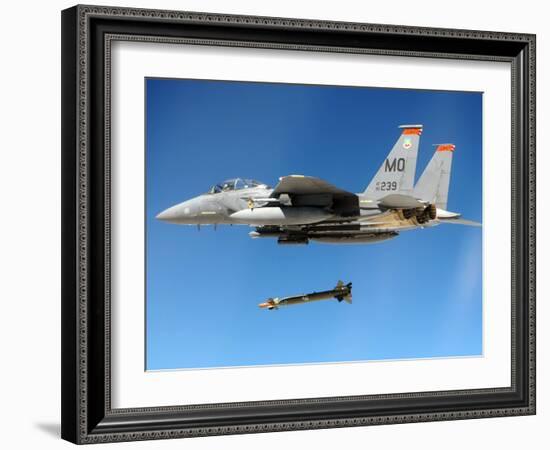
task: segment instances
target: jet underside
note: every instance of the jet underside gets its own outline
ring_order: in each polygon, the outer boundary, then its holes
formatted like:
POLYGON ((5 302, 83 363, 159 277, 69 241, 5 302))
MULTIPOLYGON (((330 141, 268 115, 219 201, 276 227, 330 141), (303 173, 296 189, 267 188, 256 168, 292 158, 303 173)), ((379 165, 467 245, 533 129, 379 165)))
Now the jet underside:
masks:
POLYGON ((328 220, 301 226, 278 226, 268 225, 256 227, 255 231, 249 233, 252 238, 277 238, 279 244, 295 245, 306 244, 312 241, 327 243, 373 243, 382 242, 397 237, 400 231, 410 230, 422 226, 433 226, 438 224, 438 220, 433 220, 429 214, 430 207, 411 210, 393 210, 385 211, 378 209, 372 210, 355 217, 341 217, 335 216, 328 220), (428 215, 425 213, 428 208, 428 215))

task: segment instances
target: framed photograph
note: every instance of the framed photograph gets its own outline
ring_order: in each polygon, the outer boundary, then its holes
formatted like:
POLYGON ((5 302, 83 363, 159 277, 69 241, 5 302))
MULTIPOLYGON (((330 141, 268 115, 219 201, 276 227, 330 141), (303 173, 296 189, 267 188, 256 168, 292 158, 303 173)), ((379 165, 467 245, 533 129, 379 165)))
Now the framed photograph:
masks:
POLYGON ((535 414, 535 35, 89 6, 76 6, 62 12, 62 276, 62 437, 76 444, 535 414))

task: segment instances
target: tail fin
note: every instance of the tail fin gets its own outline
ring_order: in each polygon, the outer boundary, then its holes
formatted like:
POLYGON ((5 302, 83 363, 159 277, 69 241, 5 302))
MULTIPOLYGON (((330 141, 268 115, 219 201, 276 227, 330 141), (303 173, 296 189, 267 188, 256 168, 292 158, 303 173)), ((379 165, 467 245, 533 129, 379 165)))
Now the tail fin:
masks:
MULTIPOLYGON (((352 287, 352 283, 350 282, 345 285, 349 290, 349 293, 343 296, 341 296, 335 297, 340 301, 344 300, 347 304, 352 304, 352 293, 351 291, 352 287)), ((342 288, 345 284, 340 280, 339 280, 335 288, 336 289, 342 288)))
POLYGON ((343 299, 346 303, 351 304, 352 304, 352 294, 350 290, 350 293, 347 295, 343 297, 343 299))
POLYGON ((431 203, 435 204, 437 208, 446 210, 447 206, 448 193, 451 173, 453 154, 456 146, 452 144, 438 144, 436 151, 420 178, 414 189, 414 196, 419 199, 431 203))
POLYGON ((422 130, 422 125, 401 125, 402 133, 387 157, 373 179, 364 192, 365 196, 372 199, 379 199, 390 194, 396 194, 411 195, 413 191, 417 157, 420 137, 422 130))

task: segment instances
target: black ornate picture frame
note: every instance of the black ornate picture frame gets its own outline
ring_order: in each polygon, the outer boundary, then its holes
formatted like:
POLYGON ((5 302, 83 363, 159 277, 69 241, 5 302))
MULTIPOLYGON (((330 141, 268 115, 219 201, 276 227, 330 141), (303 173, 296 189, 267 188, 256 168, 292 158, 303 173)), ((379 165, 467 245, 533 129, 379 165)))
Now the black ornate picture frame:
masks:
POLYGON ((525 34, 243 16, 91 6, 76 6, 62 12, 62 437, 77 444, 278 431, 535 414, 535 35, 525 34), (512 295, 511 386, 485 389, 298 399, 123 409, 113 409, 111 405, 110 236, 110 45, 117 40, 225 46, 328 52, 510 62, 512 69, 511 116, 512 180, 512 295))

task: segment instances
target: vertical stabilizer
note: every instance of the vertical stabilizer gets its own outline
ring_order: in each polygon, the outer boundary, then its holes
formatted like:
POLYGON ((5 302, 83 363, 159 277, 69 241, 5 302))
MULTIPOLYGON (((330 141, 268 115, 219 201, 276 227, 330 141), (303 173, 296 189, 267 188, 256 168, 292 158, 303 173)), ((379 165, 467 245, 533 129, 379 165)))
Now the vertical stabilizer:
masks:
POLYGON ((414 196, 419 199, 434 204, 440 209, 446 209, 447 205, 448 193, 450 181, 453 154, 456 146, 452 144, 437 144, 436 151, 420 178, 414 189, 414 196))
POLYGON ((422 132, 422 125, 401 125, 402 132, 399 138, 364 193, 367 198, 374 199, 379 199, 391 194, 412 195, 414 183, 416 165, 420 136, 422 132))

